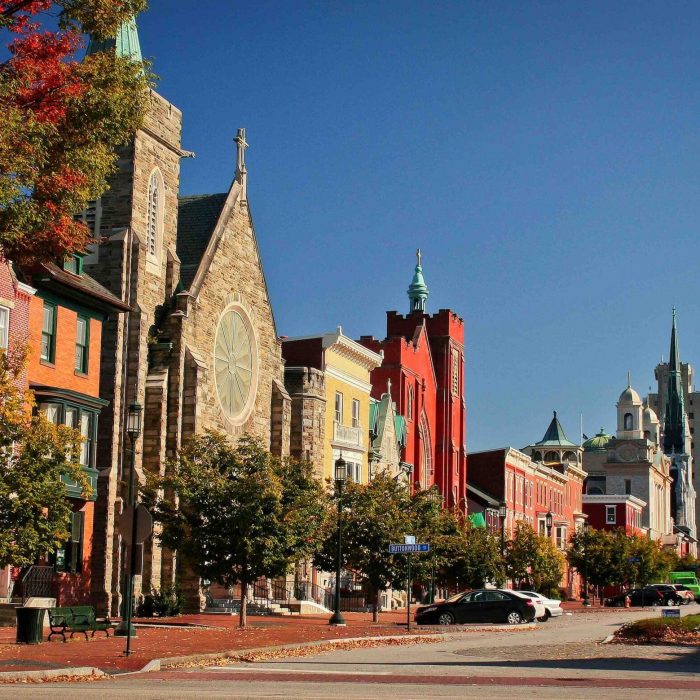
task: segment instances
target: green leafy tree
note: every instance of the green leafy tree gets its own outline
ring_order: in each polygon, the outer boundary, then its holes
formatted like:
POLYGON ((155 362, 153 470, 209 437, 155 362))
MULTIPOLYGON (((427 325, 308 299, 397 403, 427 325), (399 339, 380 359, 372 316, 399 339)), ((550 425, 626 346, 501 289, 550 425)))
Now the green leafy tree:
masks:
MULTIPOLYGON (((380 594, 389 588, 406 586, 406 555, 389 555, 388 548, 391 543, 402 542, 405 534, 414 534, 414 524, 411 519, 411 498, 406 486, 384 473, 378 473, 368 485, 348 483, 342 495, 343 543, 342 568, 354 571, 364 579, 370 591, 374 620, 378 621, 380 594)), ((326 523, 325 536, 321 547, 315 558, 315 563, 328 572, 336 569, 337 533, 335 518, 331 516, 326 523)))
POLYGON ((507 577, 512 580, 517 587, 532 587, 532 568, 538 554, 538 538, 533 529, 525 523, 519 522, 516 527, 514 535, 507 543, 506 547, 505 564, 507 577))
POLYGON ((193 438, 183 449, 164 477, 152 476, 147 487, 146 499, 152 504, 155 519, 162 524, 161 540, 164 545, 177 551, 199 576, 227 586, 241 585, 240 627, 247 625, 247 587, 262 577, 272 578, 285 575, 293 562, 315 550, 325 515, 325 492, 319 480, 313 478, 310 464, 275 459, 255 438, 244 436, 235 447, 221 434, 211 432, 193 438))
POLYGON ((441 581, 449 585, 464 588, 482 588, 488 583, 503 585, 505 581, 505 568, 500 546, 500 538, 493 535, 485 528, 474 527, 460 518, 452 516, 455 526, 453 531, 439 539, 438 548, 442 556, 443 565, 440 571, 441 581))
POLYGON ((536 591, 546 595, 558 597, 560 584, 562 578, 565 560, 564 554, 556 547, 550 538, 537 535, 537 548, 535 557, 531 567, 532 584, 536 591))
POLYGON ((146 0, 0 0, 0 31, 4 32, 10 57, 0 65, 0 246, 8 257, 19 262, 61 260, 66 254, 84 249, 90 235, 86 226, 72 217, 106 190, 108 178, 115 170, 118 150, 141 124, 148 105, 151 78, 148 67, 112 52, 96 53, 78 61, 84 42, 82 31, 103 38, 115 35, 121 23, 145 7, 146 0), (58 27, 53 19, 44 22, 44 17, 59 17, 58 27))
POLYGON ((21 355, 10 356, 0 350, 0 568, 10 565, 20 567, 34 564, 39 556, 59 548, 69 539, 72 508, 61 476, 81 484, 86 499, 90 494, 90 485, 79 463, 81 435, 73 429, 48 422, 41 413, 33 414, 31 396, 20 388, 24 362, 21 355))

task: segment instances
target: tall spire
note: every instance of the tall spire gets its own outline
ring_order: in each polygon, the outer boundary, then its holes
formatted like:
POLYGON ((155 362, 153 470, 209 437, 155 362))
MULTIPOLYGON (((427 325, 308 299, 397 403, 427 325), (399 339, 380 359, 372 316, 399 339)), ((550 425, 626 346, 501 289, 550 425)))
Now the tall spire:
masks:
POLYGON ((685 416, 684 395, 682 383, 681 363, 678 346, 676 319, 676 310, 674 305, 673 310, 667 393, 665 410, 664 431, 664 453, 684 454, 685 450, 685 416))
POLYGON ((421 265, 422 257, 420 249, 416 251, 417 264, 414 271, 414 275, 411 283, 407 291, 410 302, 410 312, 419 311, 426 312, 426 305, 429 294, 428 288, 425 282, 421 265))
POLYGON ((122 23, 115 37, 110 37, 102 39, 91 37, 87 49, 86 55, 91 55, 100 52, 111 50, 115 50, 118 56, 128 58, 134 61, 143 62, 136 21, 134 17, 122 23))

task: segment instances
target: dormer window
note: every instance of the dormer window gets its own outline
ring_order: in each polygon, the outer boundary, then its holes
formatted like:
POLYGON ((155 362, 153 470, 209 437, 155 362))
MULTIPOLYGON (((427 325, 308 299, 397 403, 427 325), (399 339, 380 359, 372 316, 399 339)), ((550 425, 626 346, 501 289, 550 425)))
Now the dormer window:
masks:
POLYGON ((64 262, 64 270, 65 270, 79 276, 83 274, 83 256, 76 254, 72 254, 67 257, 64 262))

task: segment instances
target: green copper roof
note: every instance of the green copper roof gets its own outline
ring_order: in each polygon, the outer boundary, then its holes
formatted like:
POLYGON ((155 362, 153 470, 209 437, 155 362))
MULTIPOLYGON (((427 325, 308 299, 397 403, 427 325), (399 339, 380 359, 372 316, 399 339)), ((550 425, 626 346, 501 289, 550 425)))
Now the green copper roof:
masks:
POLYGON ((417 262, 412 281, 407 291, 411 304, 411 311, 425 311, 428 297, 429 291, 424 279, 421 263, 421 254, 420 249, 416 251, 417 262))
POLYGON ((576 447, 575 443, 569 441, 557 417, 556 410, 553 413, 553 418, 542 440, 536 443, 537 446, 572 446, 576 447))
POLYGON ((612 438, 612 436, 606 434, 603 428, 601 428, 599 433, 584 442, 583 445, 584 450, 588 452, 605 452, 608 444, 612 438))
POLYGON ((142 56, 135 17, 122 23, 117 33, 116 37, 101 39, 91 38, 87 50, 87 55, 114 49, 118 56, 130 58, 135 61, 142 62, 142 56))

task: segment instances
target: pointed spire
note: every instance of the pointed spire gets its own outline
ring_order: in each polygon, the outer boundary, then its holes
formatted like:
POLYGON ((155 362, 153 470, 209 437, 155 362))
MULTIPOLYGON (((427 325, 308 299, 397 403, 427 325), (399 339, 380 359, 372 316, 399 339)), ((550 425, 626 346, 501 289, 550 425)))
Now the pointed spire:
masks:
POLYGON ((677 338, 676 315, 676 308, 674 305, 673 309, 671 343, 669 361, 669 371, 680 371, 680 366, 679 355, 677 338))
POLYGON ((631 372, 629 369, 627 375, 628 381, 628 383, 627 388, 631 388, 631 372))
POLYGON ((122 23, 115 37, 110 37, 102 39, 91 37, 87 49, 86 55, 91 55, 100 52, 115 50, 118 56, 129 58, 134 61, 143 62, 135 16, 122 23))
POLYGON ((418 311, 425 312, 429 292, 423 276, 422 265, 422 255, 419 248, 416 252, 416 257, 417 263, 414 271, 414 275, 411 283, 407 291, 410 302, 410 312, 418 311))
POLYGON ((557 417, 557 412, 553 410, 553 417, 545 434, 542 440, 536 443, 536 445, 540 446, 553 445, 578 447, 568 439, 562 426, 557 417))
POLYGON ((682 383, 681 364, 678 346, 676 315, 676 309, 674 305, 673 310, 667 393, 664 421, 664 440, 663 445, 665 454, 682 454, 685 450, 685 416, 684 393, 682 383))

